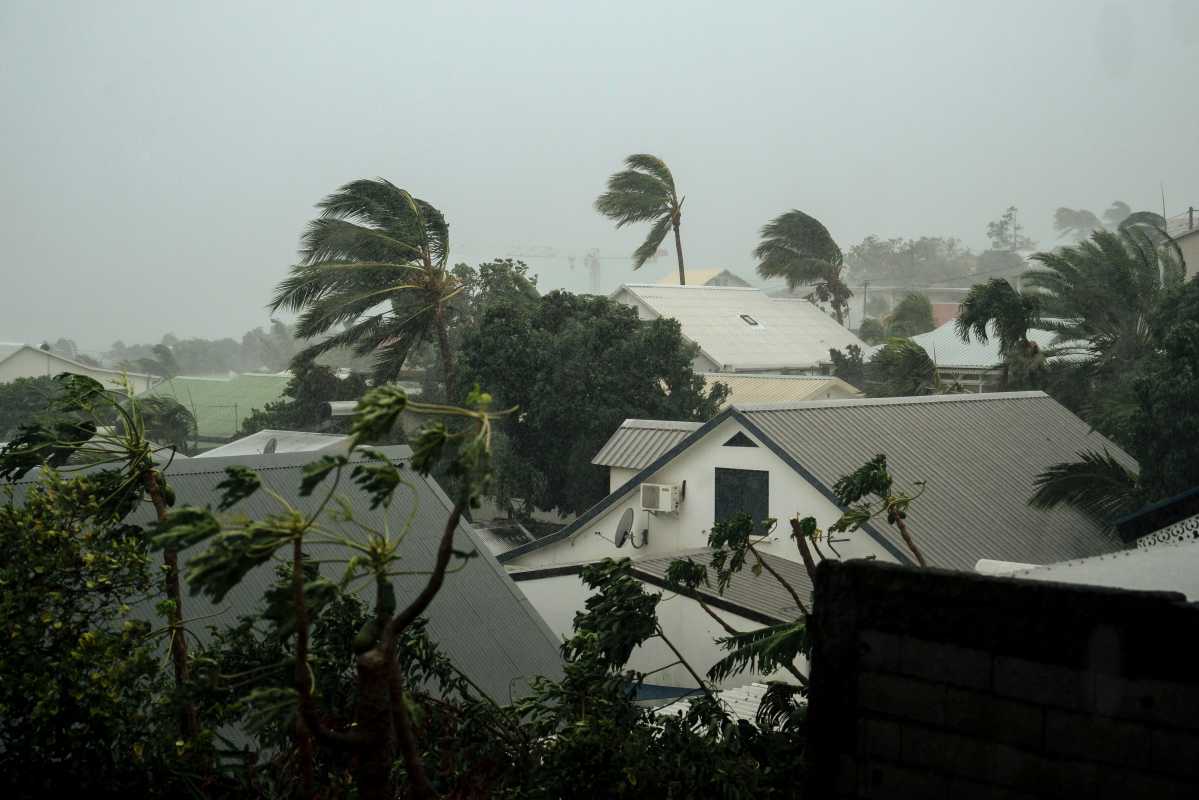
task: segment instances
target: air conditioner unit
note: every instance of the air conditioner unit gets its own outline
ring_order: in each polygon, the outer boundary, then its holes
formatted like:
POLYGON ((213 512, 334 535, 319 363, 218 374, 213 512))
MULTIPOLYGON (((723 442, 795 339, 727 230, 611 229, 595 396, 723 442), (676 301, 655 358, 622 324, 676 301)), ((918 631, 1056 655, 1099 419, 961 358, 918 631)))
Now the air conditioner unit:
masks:
POLYGON ((679 485, 655 484, 642 484, 640 488, 641 510, 653 512, 673 512, 678 510, 680 499, 680 489, 679 485))

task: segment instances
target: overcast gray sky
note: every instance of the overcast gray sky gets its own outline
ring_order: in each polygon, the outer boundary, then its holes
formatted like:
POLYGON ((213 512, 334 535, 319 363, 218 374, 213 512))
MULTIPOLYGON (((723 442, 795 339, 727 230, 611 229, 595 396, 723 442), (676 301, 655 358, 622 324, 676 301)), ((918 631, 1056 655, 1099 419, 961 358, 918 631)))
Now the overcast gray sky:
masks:
MULTIPOLYGON (((4 117, 0 132, 0 340, 76 339, 84 348, 176 336, 236 336, 268 319, 264 304, 294 258, 299 233, 319 198, 352 178, 384 176, 445 210, 457 261, 555 248, 558 257, 532 261, 544 287, 585 288, 586 275, 566 268, 566 255, 595 247, 611 257, 632 253, 644 231, 615 231, 590 205, 628 152, 651 152, 666 159, 687 197, 683 244, 690 268, 729 267, 748 275, 759 226, 794 206, 821 218, 844 247, 867 236, 953 235, 976 248, 985 245, 984 224, 1014 203, 1033 238, 1052 244, 1052 209, 1064 205, 1102 211, 1114 198, 1159 211, 1161 180, 1171 214, 1199 201, 1199 0, 1012 0, 849 2, 410 3, 4 2, 0 7, 0 88, 4 117)), ((634 276, 625 260, 605 260, 604 290, 634 276)), ((652 281, 672 269, 661 259, 636 277, 652 281)))

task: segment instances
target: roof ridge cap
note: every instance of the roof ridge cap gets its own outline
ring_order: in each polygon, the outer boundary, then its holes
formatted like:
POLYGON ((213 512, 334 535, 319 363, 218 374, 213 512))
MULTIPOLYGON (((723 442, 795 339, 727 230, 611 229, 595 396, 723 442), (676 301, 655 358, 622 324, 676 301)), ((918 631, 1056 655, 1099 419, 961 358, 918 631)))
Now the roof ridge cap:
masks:
POLYGON ((831 400, 801 401, 792 401, 779 403, 739 404, 734 403, 732 407, 744 412, 753 412, 799 410, 822 408, 898 405, 929 405, 939 403, 990 402, 1024 399, 1050 398, 1045 392, 1037 390, 1027 391, 966 393, 958 394, 872 398, 855 398, 831 400))

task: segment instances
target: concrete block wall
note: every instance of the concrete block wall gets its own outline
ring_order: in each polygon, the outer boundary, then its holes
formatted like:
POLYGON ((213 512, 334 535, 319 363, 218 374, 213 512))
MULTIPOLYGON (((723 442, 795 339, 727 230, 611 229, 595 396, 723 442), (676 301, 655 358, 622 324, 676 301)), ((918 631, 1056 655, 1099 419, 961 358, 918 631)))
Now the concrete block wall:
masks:
POLYGON ((1174 593, 1133 592, 926 570, 861 560, 821 565, 817 575, 809 705, 809 797, 852 798, 1121 798, 1199 798, 1199 610, 1174 593))

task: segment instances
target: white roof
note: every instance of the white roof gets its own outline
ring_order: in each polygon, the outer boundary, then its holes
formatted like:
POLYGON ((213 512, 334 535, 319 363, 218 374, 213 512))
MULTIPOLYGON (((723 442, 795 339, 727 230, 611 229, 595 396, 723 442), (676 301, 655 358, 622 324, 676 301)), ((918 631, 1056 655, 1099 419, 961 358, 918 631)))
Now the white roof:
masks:
POLYGON ((801 299, 773 298, 757 288, 702 286, 666 286, 643 284, 626 284, 612 294, 612 298, 627 304, 639 303, 658 317, 674 318, 680 323, 683 335, 698 345, 702 354, 724 371, 752 370, 812 369, 828 363, 830 348, 843 350, 849 345, 865 346, 856 336, 810 302, 801 299))
POLYGON ((342 435, 333 435, 298 431, 276 430, 265 429, 258 432, 197 455, 196 458, 253 455, 264 454, 271 439, 275 441, 274 453, 317 452, 336 449, 347 445, 349 437, 342 435))
MULTIPOLYGON (((716 692, 717 699, 734 720, 754 721, 764 695, 768 689, 768 685, 759 681, 743 686, 716 692)), ((654 715, 667 715, 686 714, 690 701, 698 696, 698 689, 695 694, 669 703, 654 710, 654 715)))
MULTIPOLYGON (((989 369, 1002 366, 1004 362, 992 323, 989 329, 988 341, 984 345, 972 335, 970 342, 964 342, 956 331, 956 320, 950 320, 932 331, 914 336, 910 339, 923 348, 938 367, 947 368, 962 368, 989 369)), ((1034 342, 1043 350, 1051 348, 1057 335, 1048 331, 1034 329, 1029 331, 1029 339, 1034 342)), ((866 349, 863 356, 867 359, 885 345, 879 344, 866 349)))
POLYGON ((739 373, 705 373, 703 377, 706 385, 710 390, 716 382, 726 385, 730 392, 722 406, 814 400, 843 399, 862 396, 862 392, 840 378, 828 376, 779 375, 739 373))
POLYGON ((1009 577, 1136 590, 1181 592, 1192 602, 1199 601, 1199 539, 1114 552, 1110 554, 1022 569, 1008 573, 1009 577))
POLYGON ((155 379, 152 375, 137 372, 112 369, 85 364, 58 353, 21 343, 0 342, 0 362, 4 361, 23 350, 28 350, 50 361, 54 361, 64 365, 60 371, 96 378, 97 375, 114 381, 126 377, 133 379, 142 379, 152 383, 155 379))

